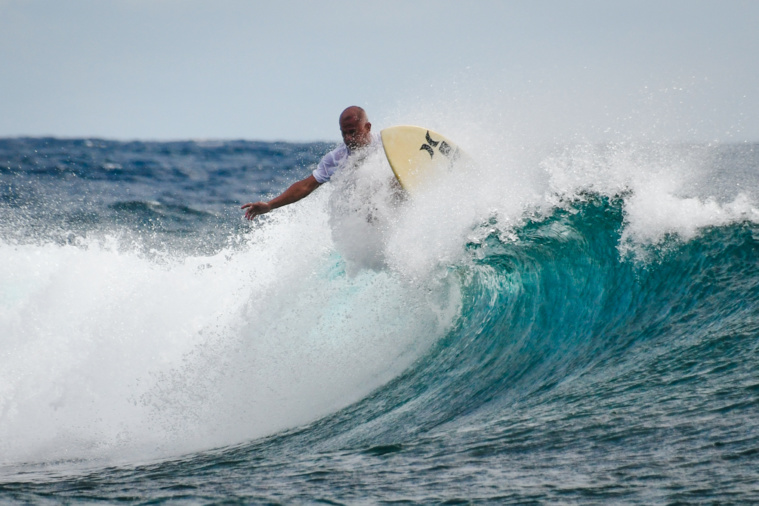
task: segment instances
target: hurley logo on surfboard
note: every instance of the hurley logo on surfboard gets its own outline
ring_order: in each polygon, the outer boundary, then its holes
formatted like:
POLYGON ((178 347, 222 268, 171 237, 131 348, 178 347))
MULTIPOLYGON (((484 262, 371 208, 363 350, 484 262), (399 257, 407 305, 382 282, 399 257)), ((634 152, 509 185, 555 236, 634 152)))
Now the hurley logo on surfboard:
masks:
POLYGON ((434 158, 434 148, 440 145, 438 151, 446 157, 450 157, 452 149, 450 145, 443 140, 441 141, 436 141, 431 138, 429 130, 426 133, 426 139, 427 143, 423 144, 420 148, 420 150, 426 150, 429 154, 431 158, 434 158))
POLYGON ((403 188, 413 194, 450 172, 457 160, 464 154, 455 143, 441 134, 427 128, 409 125, 401 125, 382 129, 381 134, 383 146, 387 159, 393 172, 403 188))

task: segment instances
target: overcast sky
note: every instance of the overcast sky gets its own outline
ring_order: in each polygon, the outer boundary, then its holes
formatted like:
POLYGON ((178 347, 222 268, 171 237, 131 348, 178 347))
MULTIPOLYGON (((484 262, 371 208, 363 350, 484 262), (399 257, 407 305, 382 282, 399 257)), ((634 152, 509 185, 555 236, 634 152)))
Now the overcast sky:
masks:
POLYGON ((452 1, 377 0, 373 1, 113 0, 0 0, 0 136, 85 136, 124 139, 246 139, 302 141, 339 139, 337 117, 344 107, 354 104, 366 107, 375 126, 412 122, 451 127, 457 122, 518 131, 533 138, 582 137, 599 140, 625 136, 672 140, 759 141, 759 0, 452 1))

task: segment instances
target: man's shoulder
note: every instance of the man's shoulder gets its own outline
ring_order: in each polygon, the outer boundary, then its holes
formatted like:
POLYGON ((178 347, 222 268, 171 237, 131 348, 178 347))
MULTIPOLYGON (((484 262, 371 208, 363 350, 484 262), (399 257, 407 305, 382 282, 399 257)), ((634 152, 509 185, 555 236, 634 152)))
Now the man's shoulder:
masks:
POLYGON ((322 162, 328 164, 335 164, 347 157, 349 153, 345 144, 341 142, 341 144, 326 154, 322 158, 322 162))

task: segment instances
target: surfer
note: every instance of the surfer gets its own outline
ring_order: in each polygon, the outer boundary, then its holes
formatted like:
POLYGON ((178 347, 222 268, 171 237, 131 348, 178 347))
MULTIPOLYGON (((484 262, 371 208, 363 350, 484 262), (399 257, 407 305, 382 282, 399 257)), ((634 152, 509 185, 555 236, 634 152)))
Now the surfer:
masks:
POLYGON ((356 106, 352 106, 345 109, 340 115, 339 122, 343 143, 338 147, 325 155, 310 176, 291 185, 282 194, 267 202, 247 203, 240 208, 245 210, 245 216, 249 221, 259 215, 267 213, 274 209, 296 202, 309 195, 322 184, 330 180, 331 176, 351 158, 355 153, 364 151, 368 148, 381 146, 381 139, 379 135, 371 133, 371 124, 363 108, 356 106))

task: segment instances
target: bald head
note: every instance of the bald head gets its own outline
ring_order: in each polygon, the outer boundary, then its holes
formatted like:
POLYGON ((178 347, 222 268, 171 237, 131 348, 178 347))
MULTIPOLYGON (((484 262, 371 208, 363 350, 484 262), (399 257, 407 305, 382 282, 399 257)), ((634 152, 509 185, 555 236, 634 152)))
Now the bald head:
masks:
POLYGON ((351 150, 367 146, 371 143, 371 124, 368 120, 366 113, 361 107, 355 106, 350 106, 341 113, 339 121, 341 133, 346 146, 351 150))
POLYGON ((340 124, 342 124, 344 120, 347 120, 353 118, 366 121, 368 120, 366 113, 364 109, 358 106, 350 106, 343 111, 340 116, 340 124))

